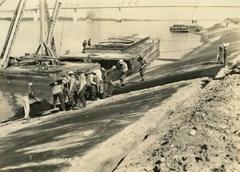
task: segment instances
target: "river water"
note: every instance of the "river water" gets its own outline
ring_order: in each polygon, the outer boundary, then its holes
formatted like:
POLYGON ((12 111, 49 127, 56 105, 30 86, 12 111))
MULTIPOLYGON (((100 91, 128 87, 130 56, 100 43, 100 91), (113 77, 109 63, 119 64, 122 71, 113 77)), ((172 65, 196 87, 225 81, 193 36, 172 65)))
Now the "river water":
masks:
MULTIPOLYGON (((123 36, 133 34, 138 34, 149 35, 152 37, 157 37, 161 38, 160 49, 161 58, 170 58, 168 59, 179 57, 190 51, 194 48, 200 45, 200 37, 192 34, 176 34, 169 32, 169 26, 173 24, 172 22, 162 21, 126 21, 122 22, 108 21, 96 21, 86 20, 84 21, 79 21, 75 22, 71 21, 59 21, 57 24, 55 37, 59 54, 64 54, 64 52, 68 51, 72 54, 78 54, 81 50, 81 44, 84 39, 91 38, 95 42, 105 39, 112 36, 123 36)), ((0 121, 5 120, 15 114, 17 108, 21 107, 22 96, 26 94, 26 86, 27 82, 23 80, 5 79, 0 78, 0 121)), ((16 56, 22 55, 26 52, 34 53, 38 45, 39 35, 39 23, 32 21, 23 21, 21 24, 11 55, 16 56)), ((0 49, 2 49, 6 35, 10 22, 8 21, 0 20, 0 49)), ((49 99, 49 90, 44 83, 37 83, 35 90, 39 96, 49 99)), ((209 26, 213 23, 209 23, 209 26)))

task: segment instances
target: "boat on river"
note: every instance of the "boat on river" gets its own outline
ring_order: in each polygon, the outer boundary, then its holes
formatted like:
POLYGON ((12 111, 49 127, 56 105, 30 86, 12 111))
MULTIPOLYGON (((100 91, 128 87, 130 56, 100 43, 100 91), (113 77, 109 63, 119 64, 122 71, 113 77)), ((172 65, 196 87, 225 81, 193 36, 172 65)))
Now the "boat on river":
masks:
POLYGON ((170 31, 173 32, 181 33, 196 32, 200 32, 202 28, 198 25, 195 24, 191 25, 177 24, 173 24, 175 25, 170 26, 170 31))

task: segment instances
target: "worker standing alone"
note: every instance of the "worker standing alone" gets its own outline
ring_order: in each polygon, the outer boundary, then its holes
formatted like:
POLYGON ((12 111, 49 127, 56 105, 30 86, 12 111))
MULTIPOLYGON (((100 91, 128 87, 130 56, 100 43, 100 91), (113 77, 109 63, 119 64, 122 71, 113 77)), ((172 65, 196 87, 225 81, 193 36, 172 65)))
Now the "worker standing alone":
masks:
POLYGON ((140 67, 139 72, 141 77, 141 81, 144 81, 144 76, 145 68, 147 65, 146 59, 144 57, 140 56, 138 58, 138 62, 140 63, 140 67))
POLYGON ((219 63, 221 63, 221 59, 223 54, 223 44, 220 44, 218 48, 217 61, 219 63))
POLYGON ((60 105, 62 111, 65 111, 65 103, 64 99, 63 90, 62 83, 60 83, 57 81, 56 80, 53 84, 52 89, 53 101, 53 105, 54 109, 56 108, 57 100, 58 99, 59 99, 60 105))
POLYGON ((85 50, 87 45, 87 41, 85 39, 84 42, 82 44, 83 48, 82 53, 85 53, 85 50))
POLYGON ((119 65, 119 69, 121 73, 120 76, 120 80, 121 86, 124 86, 125 85, 124 82, 125 79, 127 74, 128 68, 126 61, 125 63, 121 58, 121 61, 120 59, 118 63, 119 65))
POLYGON ((70 77, 70 81, 69 96, 71 108, 75 107, 76 105, 77 91, 78 91, 77 88, 78 82, 76 77, 73 71, 71 71, 68 73, 70 77))
POLYGON ((28 89, 27 96, 25 96, 23 97, 24 113, 24 115, 25 113, 24 118, 27 119, 31 116, 29 116, 30 112, 30 107, 32 103, 33 105, 33 103, 38 101, 34 94, 33 85, 31 82, 29 83, 28 84, 28 89))
POLYGON ((227 50, 230 44, 231 43, 228 43, 224 42, 223 45, 223 55, 224 57, 223 62, 225 66, 227 62, 227 50))

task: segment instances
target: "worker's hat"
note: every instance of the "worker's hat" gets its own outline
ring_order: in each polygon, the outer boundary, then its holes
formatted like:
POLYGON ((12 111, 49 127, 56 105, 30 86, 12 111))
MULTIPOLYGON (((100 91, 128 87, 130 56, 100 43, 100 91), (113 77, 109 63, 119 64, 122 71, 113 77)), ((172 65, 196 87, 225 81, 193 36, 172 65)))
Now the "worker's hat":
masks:
POLYGON ((61 78, 59 78, 55 80, 49 84, 49 86, 53 86, 62 84, 63 83, 63 79, 61 78))
POLYGON ((86 74, 86 75, 93 74, 95 73, 92 71, 88 71, 86 74))
POLYGON ((29 81, 28 85, 31 86, 34 84, 30 82, 29 81))
POLYGON ((69 75, 73 75, 75 73, 73 71, 69 71, 68 74, 69 75))
POLYGON ((100 70, 103 72, 107 70, 106 69, 102 67, 101 68, 100 70))
POLYGON ((115 70, 117 68, 114 64, 112 67, 112 70, 115 70))
POLYGON ((120 65, 121 64, 124 62, 121 58, 119 61, 120 65))

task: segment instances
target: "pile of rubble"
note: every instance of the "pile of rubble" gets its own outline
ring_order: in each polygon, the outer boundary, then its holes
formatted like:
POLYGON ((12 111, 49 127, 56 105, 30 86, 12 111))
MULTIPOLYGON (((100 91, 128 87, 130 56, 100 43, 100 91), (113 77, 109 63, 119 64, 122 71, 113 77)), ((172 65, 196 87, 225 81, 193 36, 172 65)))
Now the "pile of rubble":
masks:
POLYGON ((142 171, 165 172, 171 171, 208 172, 217 172, 240 171, 240 126, 239 122, 240 118, 240 77, 237 63, 233 63, 231 67, 224 68, 221 72, 218 79, 210 80, 202 80, 202 90, 186 102, 181 104, 171 113, 169 113, 166 121, 160 121, 165 125, 159 124, 149 136, 147 139, 130 152, 122 163, 118 167, 116 171, 120 172, 127 171, 142 171))
POLYGON ((180 115, 182 119, 180 123, 178 123, 168 130, 164 137, 160 138, 158 142, 158 146, 153 146, 156 148, 148 150, 149 161, 152 162, 153 171, 157 172, 160 171, 211 171, 215 172, 234 171, 240 171, 240 127, 239 123, 240 117, 240 75, 231 75, 220 81, 212 81, 203 91, 201 99, 196 103, 196 107, 188 109, 182 109, 171 115, 180 115))

